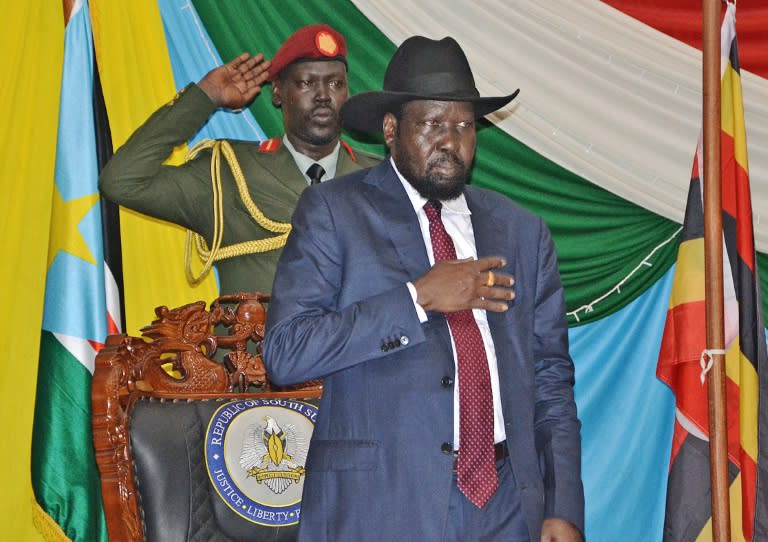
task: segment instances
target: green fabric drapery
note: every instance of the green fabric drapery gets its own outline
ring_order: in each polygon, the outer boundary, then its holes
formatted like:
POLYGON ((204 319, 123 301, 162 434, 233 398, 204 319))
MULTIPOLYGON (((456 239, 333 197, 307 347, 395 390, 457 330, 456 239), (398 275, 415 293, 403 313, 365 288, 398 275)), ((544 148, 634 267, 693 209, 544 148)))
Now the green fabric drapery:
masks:
MULTIPOLYGON (((578 311, 576 316, 569 314, 570 325, 578 325, 599 319, 624 307, 659 279, 676 261, 678 238, 664 244, 679 229, 679 225, 604 190, 548 160, 487 122, 482 122, 478 135, 478 149, 471 184, 496 190, 542 216, 550 226, 556 243, 569 312, 578 311)), ((298 2, 276 3, 235 0, 220 2, 209 0, 192 0, 221 57, 228 60, 243 51, 262 52, 270 59, 288 35, 304 24, 326 22, 344 34, 348 44, 351 94, 381 88, 384 70, 396 47, 347 0, 335 1, 333 11, 322 5, 304 5, 298 2)), ((267 134, 273 136, 283 133, 280 111, 273 107, 267 86, 264 92, 250 108, 267 134)), ((345 136, 357 147, 381 154, 385 152, 381 141, 350 133, 345 136)), ((758 260, 764 270, 768 264, 768 256, 760 254, 758 260)), ((762 289, 768 286, 767 274, 761 273, 762 289)))

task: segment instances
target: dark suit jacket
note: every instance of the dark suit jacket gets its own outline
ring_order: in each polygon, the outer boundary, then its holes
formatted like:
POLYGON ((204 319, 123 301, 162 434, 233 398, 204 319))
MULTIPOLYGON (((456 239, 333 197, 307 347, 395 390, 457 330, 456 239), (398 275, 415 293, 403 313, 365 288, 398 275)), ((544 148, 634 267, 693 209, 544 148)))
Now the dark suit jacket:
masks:
MULTIPOLYGON (((440 540, 446 520, 452 477, 452 454, 443 452, 443 444, 453 440, 453 356, 445 315, 431 312, 427 323, 420 323, 405 283, 424 275, 430 265, 415 212, 388 160, 375 167, 305 190, 293 218, 294 228, 279 262, 268 317, 264 356, 272 382, 286 384, 324 377, 324 392, 308 458, 299 539, 314 542, 401 540, 440 540)), ((478 256, 501 255, 509 262, 504 271, 515 276, 516 297, 507 313, 487 313, 497 355, 502 404, 511 464, 521 495, 531 539, 538 542, 544 517, 563 517, 583 531, 583 491, 580 476, 580 427, 573 398, 573 365, 569 356, 564 302, 553 243, 545 223, 498 193, 467 186, 465 193, 472 217, 478 256)))
MULTIPOLYGON (((184 143, 196 133, 215 110, 215 106, 198 86, 190 85, 172 101, 155 112, 128 140, 111 159, 100 176, 100 189, 108 199, 144 214, 180 225, 202 235, 211 247, 213 234, 213 202, 210 165, 211 150, 202 151, 197 158, 177 167, 162 164, 174 148, 184 143)), ((269 220, 288 223, 299 196, 308 184, 289 151, 277 139, 272 146, 249 141, 230 141, 243 171, 251 198, 269 220)), ((270 292, 275 268, 280 254, 280 249, 217 261, 222 294, 249 291, 270 292)), ((262 228, 253 220, 238 193, 230 168, 223 159, 221 164, 224 226, 222 247, 278 235, 262 228)), ((363 152, 354 152, 342 145, 337 165, 336 177, 374 165, 380 161, 363 152)))

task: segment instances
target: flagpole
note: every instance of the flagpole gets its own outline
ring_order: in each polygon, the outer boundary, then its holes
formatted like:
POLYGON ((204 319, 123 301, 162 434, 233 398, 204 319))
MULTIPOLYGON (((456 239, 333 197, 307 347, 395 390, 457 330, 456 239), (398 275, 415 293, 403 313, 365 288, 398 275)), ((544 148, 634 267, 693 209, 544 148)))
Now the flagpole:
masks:
MULTIPOLYGON (((724 326, 722 214, 720 141, 721 123, 721 99, 720 34, 719 24, 722 0, 703 0, 703 152, 704 172, 703 185, 706 299, 707 350, 721 352, 725 349, 724 326)), ((713 542, 730 542, 730 520, 729 511, 725 368, 725 356, 721 353, 711 353, 713 365, 708 375, 711 497, 713 542)))

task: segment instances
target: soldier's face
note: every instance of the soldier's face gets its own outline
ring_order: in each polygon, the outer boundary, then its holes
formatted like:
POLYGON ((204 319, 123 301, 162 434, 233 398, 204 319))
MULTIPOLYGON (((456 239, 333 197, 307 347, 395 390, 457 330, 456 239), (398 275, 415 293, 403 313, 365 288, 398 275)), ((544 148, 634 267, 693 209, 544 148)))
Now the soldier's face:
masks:
POLYGON ((341 131, 340 109, 348 97, 347 73, 345 64, 340 61, 307 61, 293 64, 285 68, 278 79, 273 83, 272 98, 273 104, 282 109, 284 129, 294 147, 300 152, 312 156, 311 150, 335 145, 341 131))
POLYGON ((390 113, 385 116, 383 128, 385 139, 397 168, 409 183, 426 199, 448 200, 454 199, 462 193, 470 172, 476 147, 476 134, 473 104, 468 102, 417 100, 406 103, 400 113, 400 119, 390 113))

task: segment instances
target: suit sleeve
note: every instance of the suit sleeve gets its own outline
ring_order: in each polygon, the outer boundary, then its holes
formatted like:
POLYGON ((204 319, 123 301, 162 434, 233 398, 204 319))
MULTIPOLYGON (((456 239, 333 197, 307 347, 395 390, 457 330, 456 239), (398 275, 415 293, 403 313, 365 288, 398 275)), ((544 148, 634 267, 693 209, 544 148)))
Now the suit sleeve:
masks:
POLYGON ((181 92, 176 98, 153 113, 145 123, 139 127, 109 161, 100 175, 99 188, 105 197, 114 202, 147 215, 172 222, 202 233, 201 229, 211 220, 203 211, 211 208, 210 170, 208 166, 210 154, 178 167, 163 164, 177 146, 184 144, 203 126, 215 109, 214 105, 200 88, 193 84, 181 92))
POLYGON ((337 230, 330 204, 323 194, 327 192, 310 188, 302 193, 292 220, 292 230, 278 265, 267 317, 267 330, 264 346, 264 359, 270 379, 277 384, 284 385, 320 378, 364 362, 385 362, 387 356, 424 342, 425 337, 409 292, 405 282, 372 279, 365 287, 355 288, 355 300, 342 307, 339 300, 351 296, 341 288, 351 288, 344 282, 345 266, 353 252, 352 262, 363 263, 359 255, 362 247, 347 246, 342 232, 337 230), (380 342, 379 337, 389 337, 390 348, 380 342))
POLYGON ((568 332, 563 289, 557 268, 555 249, 548 228, 542 227, 539 246, 540 264, 537 282, 534 322, 535 378, 535 432, 536 444, 544 477, 545 501, 545 517, 565 519, 584 532, 584 501, 581 477, 580 427, 574 399, 574 366, 568 352, 568 332))

